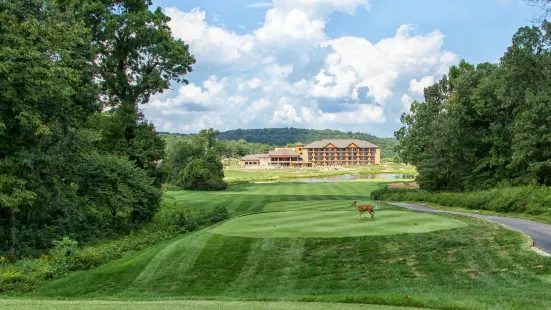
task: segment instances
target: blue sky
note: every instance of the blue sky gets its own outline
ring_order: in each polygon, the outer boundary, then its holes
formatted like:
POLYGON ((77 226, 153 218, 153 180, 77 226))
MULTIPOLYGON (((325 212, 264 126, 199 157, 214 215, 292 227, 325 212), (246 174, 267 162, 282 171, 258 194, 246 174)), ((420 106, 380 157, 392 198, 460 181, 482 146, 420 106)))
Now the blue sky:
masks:
POLYGON ((147 118, 153 121, 159 131, 190 133, 210 126, 222 130, 241 128, 294 127, 366 132, 388 138, 400 127, 399 118, 413 100, 422 100, 423 89, 441 78, 450 66, 464 59, 472 63, 497 62, 510 44, 512 36, 518 28, 530 24, 538 9, 527 5, 521 0, 267 0, 256 1, 236 0, 193 0, 189 1, 159 0, 153 2, 172 18, 170 25, 174 35, 188 43, 197 61, 188 77, 189 85, 172 84, 172 89, 155 96, 143 107, 147 118))

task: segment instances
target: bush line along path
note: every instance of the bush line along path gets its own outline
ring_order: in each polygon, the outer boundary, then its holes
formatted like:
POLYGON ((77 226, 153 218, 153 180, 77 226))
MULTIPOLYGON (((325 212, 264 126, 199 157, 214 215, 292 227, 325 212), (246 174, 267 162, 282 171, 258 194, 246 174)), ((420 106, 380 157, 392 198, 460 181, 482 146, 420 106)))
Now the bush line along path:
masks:
POLYGON ((406 208, 412 210, 433 213, 444 213, 464 215, 484 219, 505 225, 515 230, 526 234, 531 237, 536 245, 542 248, 546 251, 547 255, 551 256, 551 230, 551 225, 548 225, 522 219, 513 218, 496 216, 491 216, 468 213, 434 209, 413 204, 403 203, 390 203, 390 204, 406 208))

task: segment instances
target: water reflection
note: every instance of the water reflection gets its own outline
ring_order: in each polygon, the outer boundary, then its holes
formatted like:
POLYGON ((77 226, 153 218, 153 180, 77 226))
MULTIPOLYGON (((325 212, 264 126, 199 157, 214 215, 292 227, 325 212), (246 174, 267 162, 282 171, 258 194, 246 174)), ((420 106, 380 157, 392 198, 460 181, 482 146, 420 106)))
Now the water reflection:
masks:
POLYGON ((382 180, 393 180, 414 179, 413 175, 407 174, 364 174, 360 175, 343 175, 333 176, 314 178, 305 178, 289 180, 289 182, 304 182, 308 183, 325 182, 335 182, 353 180, 367 179, 382 180))

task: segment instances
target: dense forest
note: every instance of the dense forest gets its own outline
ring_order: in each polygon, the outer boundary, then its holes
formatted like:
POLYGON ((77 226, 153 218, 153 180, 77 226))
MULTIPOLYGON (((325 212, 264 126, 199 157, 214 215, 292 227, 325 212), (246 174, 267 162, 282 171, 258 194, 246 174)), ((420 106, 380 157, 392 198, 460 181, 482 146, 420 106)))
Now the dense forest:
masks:
MULTIPOLYGON (((165 143, 141 112, 140 105, 147 102, 152 95, 168 88, 171 82, 188 83, 184 78, 195 61, 184 42, 174 38, 168 25, 169 18, 159 9, 150 10, 151 0, 126 1, 108 0, 77 1, 61 0, 30 0, 26 1, 0 1, 0 146, 0 254, 11 258, 37 256, 46 252, 64 237, 81 242, 117 238, 150 222, 160 208, 165 173, 158 164, 165 156, 165 143)), ((196 160, 190 173, 206 174, 205 168, 211 168, 212 156, 207 160, 196 160)), ((205 157, 208 149, 204 149, 197 157, 205 157)))
POLYGON ((365 133, 360 133, 344 132, 337 130, 327 129, 323 130, 292 128, 265 128, 263 129, 238 129, 221 132, 218 137, 222 140, 244 140, 248 142, 252 142, 270 145, 284 146, 300 142, 305 144, 324 139, 357 139, 366 140, 373 143, 381 148, 381 158, 390 158, 395 156, 394 147, 397 142, 395 138, 381 138, 365 133))
POLYGON ((422 189, 433 191, 447 190, 454 191, 479 190, 504 185, 518 186, 522 185, 551 186, 551 23, 543 20, 541 27, 531 26, 522 27, 514 34, 511 45, 497 64, 485 63, 474 65, 463 61, 449 70, 449 74, 432 86, 425 89, 423 102, 413 102, 410 113, 402 114, 403 127, 394 134, 399 142, 396 151, 402 159, 416 166, 419 172, 418 181, 422 189))

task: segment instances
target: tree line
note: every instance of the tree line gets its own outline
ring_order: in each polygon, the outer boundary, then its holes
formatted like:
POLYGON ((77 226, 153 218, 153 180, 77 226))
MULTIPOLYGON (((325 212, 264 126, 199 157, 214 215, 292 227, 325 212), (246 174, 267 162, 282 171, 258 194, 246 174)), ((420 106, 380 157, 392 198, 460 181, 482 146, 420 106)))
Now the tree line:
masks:
MULTIPOLYGON (((266 153, 280 146, 253 142, 248 142, 243 139, 235 140, 219 140, 219 136, 223 134, 216 130, 216 137, 218 140, 217 145, 217 151, 222 158, 239 158, 246 155, 253 154, 259 154, 266 153)), ((160 135, 164 140, 169 150, 176 142, 186 140, 192 143, 193 137, 197 134, 187 134, 173 133, 159 132, 160 135)), ((197 135, 201 135, 201 131, 200 133, 197 135)))
POLYGON ((355 132, 344 132, 337 130, 326 129, 322 130, 295 128, 264 128, 262 129, 238 129, 221 132, 218 137, 222 140, 235 140, 233 141, 244 140, 250 142, 264 144, 274 146, 284 146, 294 144, 300 142, 306 144, 325 139, 356 139, 365 140, 379 146, 381 150, 381 158, 393 158, 395 155, 394 148, 397 143, 396 138, 381 138, 365 133, 355 132))
POLYGON ((476 65, 462 61, 459 65, 451 67, 448 74, 435 84, 424 89, 424 101, 412 103, 410 112, 402 115, 401 120, 404 126, 394 134, 399 143, 395 150, 401 159, 416 166, 419 173, 418 181, 422 189, 433 191, 467 191, 493 188, 500 185, 524 185, 551 186, 551 23, 544 20, 540 26, 528 26, 520 28, 513 36, 511 45, 497 64, 483 63, 476 65))
POLYGON ((0 0, 0 174, 0 254, 7 253, 12 257, 37 255, 51 247, 52 241, 63 236, 82 241, 119 235, 151 219, 160 206, 164 173, 158 163, 165 156, 165 143, 139 109, 152 95, 168 88, 171 82, 187 83, 183 76, 191 71, 195 60, 184 41, 173 38, 168 23, 169 19, 160 9, 150 10, 151 0, 0 0))

